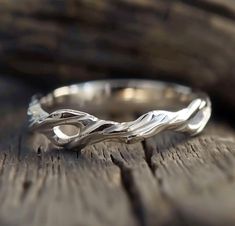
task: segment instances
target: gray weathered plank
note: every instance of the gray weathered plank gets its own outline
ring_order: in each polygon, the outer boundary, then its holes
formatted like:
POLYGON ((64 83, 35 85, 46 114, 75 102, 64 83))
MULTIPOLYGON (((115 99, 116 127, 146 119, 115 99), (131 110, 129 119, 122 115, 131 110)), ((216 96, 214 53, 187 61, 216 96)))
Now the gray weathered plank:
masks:
POLYGON ((42 149, 35 152, 29 140, 29 136, 25 130, 25 119, 27 99, 33 91, 22 85, 6 80, 4 85, 8 84, 7 95, 2 95, 1 108, 0 145, 0 224, 5 225, 51 225, 92 225, 206 225, 235 225, 234 213, 235 207, 235 191, 234 187, 235 165, 235 141, 234 130, 227 125, 216 122, 212 122, 203 134, 194 138, 168 133, 162 134, 145 142, 132 145, 119 144, 111 142, 101 143, 87 148, 80 154, 70 151, 61 151, 51 150, 45 153, 42 149))

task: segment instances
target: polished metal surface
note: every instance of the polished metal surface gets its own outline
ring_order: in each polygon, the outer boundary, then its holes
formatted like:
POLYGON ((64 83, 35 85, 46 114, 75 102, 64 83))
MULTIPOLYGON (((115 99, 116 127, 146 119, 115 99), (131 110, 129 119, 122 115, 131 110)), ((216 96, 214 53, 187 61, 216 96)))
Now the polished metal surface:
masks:
POLYGON ((55 146, 61 147, 81 149, 88 145, 107 140, 112 140, 129 143, 138 142, 155 135, 161 131, 166 130, 170 130, 188 133, 191 135, 195 135, 201 132, 209 120, 211 113, 211 103, 209 98, 205 93, 199 92, 193 92, 190 88, 174 84, 154 81, 142 80, 109 80, 107 81, 96 81, 78 84, 60 88, 42 98, 33 97, 28 110, 30 130, 36 132, 44 134, 55 146), (137 119, 131 120, 134 115, 137 119))

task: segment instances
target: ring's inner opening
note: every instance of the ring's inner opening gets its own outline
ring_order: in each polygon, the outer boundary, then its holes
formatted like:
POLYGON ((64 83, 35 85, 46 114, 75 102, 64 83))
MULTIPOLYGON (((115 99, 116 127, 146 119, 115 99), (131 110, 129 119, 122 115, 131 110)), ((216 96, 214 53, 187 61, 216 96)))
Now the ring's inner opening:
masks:
POLYGON ((131 120, 151 110, 165 110, 176 111, 186 107, 195 98, 190 89, 186 87, 164 83, 148 81, 118 81, 109 81, 93 82, 70 86, 57 89, 57 90, 41 99, 42 108, 50 113, 59 109, 70 109, 77 110, 89 113, 103 119, 110 120, 118 120, 116 121, 131 120))

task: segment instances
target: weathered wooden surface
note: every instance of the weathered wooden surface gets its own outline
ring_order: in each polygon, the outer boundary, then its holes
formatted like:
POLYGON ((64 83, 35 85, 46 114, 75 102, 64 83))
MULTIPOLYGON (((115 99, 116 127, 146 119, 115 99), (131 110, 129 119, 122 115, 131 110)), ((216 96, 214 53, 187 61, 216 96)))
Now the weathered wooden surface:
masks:
MULTIPOLYGON (((124 77, 151 77, 165 79, 172 79, 185 82, 204 89, 217 97, 235 107, 233 88, 235 84, 235 59, 234 55, 235 49, 235 2, 230 0, 149 0, 102 0, 98 1, 70 0, 51 1, 47 0, 22 0, 19 5, 15 0, 0 0, 0 72, 5 72, 22 77, 29 77, 31 83, 37 78, 52 84, 66 81, 105 78, 109 76, 124 77)), ((47 85, 42 81, 41 85, 47 85)))
POLYGON ((151 139, 141 144, 128 145, 113 143, 103 143, 87 148, 82 154, 66 151, 56 151, 44 152, 39 148, 36 153, 27 142, 29 136, 25 131, 24 123, 28 98, 35 91, 28 88, 24 85, 7 80, 0 79, 0 180, 0 225, 38 226, 45 225, 51 226, 78 225, 86 226, 111 225, 123 226, 166 225, 235 225, 235 132, 228 125, 211 121, 210 125, 202 135, 189 139, 182 135, 164 134, 151 139))

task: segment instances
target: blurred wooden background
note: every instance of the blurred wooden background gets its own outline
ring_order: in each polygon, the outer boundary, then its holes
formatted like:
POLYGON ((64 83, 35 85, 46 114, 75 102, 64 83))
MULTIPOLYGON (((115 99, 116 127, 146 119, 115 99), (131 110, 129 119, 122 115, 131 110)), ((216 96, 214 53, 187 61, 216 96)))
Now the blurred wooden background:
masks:
POLYGON ((235 138, 233 113, 235 108, 235 56, 235 2, 231 0, 104 0, 97 1, 77 0, 0 0, 0 179, 0 224, 12 226, 71 225, 87 226, 160 225, 235 225, 235 138), (182 135, 163 134, 141 144, 129 145, 106 142, 87 148, 84 153, 50 151, 45 153, 39 146, 35 148, 30 144, 25 123, 27 106, 30 96, 36 92, 68 83, 109 77, 124 78, 130 77, 160 79, 179 82, 207 91, 211 95, 216 111, 204 134, 189 140, 182 135))
MULTIPOLYGON (((109 76, 122 77, 149 77, 181 81, 207 90, 213 95, 234 106, 233 89, 235 82, 235 30, 234 26, 235 12, 235 3, 230 0, 120 0, 102 0, 98 1, 78 0, 60 0, 56 1, 44 0, 22 0, 19 4, 12 0, 0 0, 0 71, 11 75, 30 79, 30 82, 36 82, 36 77, 40 81, 44 80, 48 85, 80 80, 105 78, 109 76)), ((45 86, 44 81, 40 86, 45 86)))

